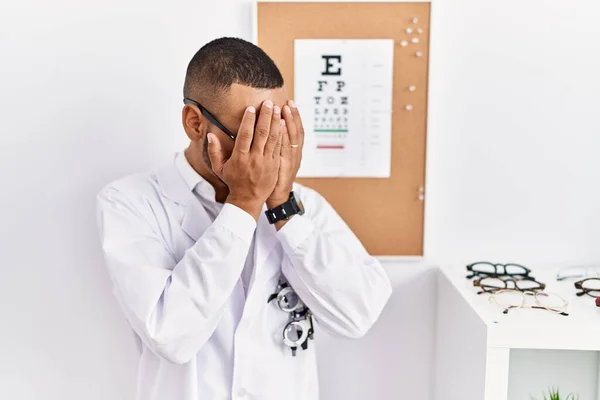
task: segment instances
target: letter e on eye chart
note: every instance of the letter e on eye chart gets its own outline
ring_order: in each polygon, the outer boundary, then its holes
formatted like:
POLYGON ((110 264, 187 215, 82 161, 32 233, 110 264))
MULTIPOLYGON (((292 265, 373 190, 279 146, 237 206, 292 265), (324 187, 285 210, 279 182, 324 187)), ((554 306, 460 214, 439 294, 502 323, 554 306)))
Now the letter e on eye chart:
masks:
POLYGON ((295 100, 300 110, 306 132, 302 163, 298 177, 370 177, 385 178, 390 176, 391 162, 391 125, 393 66, 393 39, 366 40, 358 39, 339 40, 321 39, 296 39, 294 45, 294 85, 295 100))

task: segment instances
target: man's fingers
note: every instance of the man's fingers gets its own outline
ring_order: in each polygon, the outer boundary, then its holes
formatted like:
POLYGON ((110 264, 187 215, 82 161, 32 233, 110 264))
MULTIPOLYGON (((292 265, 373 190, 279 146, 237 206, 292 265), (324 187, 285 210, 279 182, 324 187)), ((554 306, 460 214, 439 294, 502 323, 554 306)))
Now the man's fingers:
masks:
POLYGON ((284 120, 284 124, 282 134, 282 144, 280 152, 281 156, 289 160, 291 160, 292 153, 292 149, 290 143, 289 129, 288 125, 284 120))
POLYGON ((298 138, 297 129, 293 114, 291 109, 289 105, 285 105, 283 108, 283 115, 286 123, 290 144, 299 145, 298 138))
POLYGON ((281 123, 281 109, 277 106, 273 106, 273 113, 270 126, 269 133, 266 144, 265 143, 264 154, 266 156, 272 156, 278 141, 280 137, 281 123))
POLYGON ((296 128, 296 132, 297 136, 296 140, 298 140, 299 147, 302 149, 304 142, 304 130, 302 120, 299 113, 297 106, 293 100, 289 100, 288 103, 291 109, 296 128))
POLYGON ((225 161, 220 141, 214 134, 208 132, 207 136, 208 144, 208 153, 211 163, 214 172, 220 172, 225 161))
POLYGON ((238 133, 236 137, 234 148, 233 152, 249 153, 252 143, 254 134, 254 127, 256 119, 256 109, 252 106, 247 107, 242 120, 238 133))
POLYGON ((279 133, 278 137, 277 142, 273 151, 273 157, 280 157, 281 155, 281 151, 283 138, 284 134, 288 134, 285 131, 285 121, 282 119, 280 119, 279 124, 280 122, 280 126, 278 131, 279 133))
POLYGON ((265 145, 269 136, 270 129, 271 125, 271 121, 273 113, 273 104, 271 100, 267 100, 263 102, 258 119, 258 121, 256 125, 254 137, 252 145, 252 151, 262 155, 264 152, 265 145))

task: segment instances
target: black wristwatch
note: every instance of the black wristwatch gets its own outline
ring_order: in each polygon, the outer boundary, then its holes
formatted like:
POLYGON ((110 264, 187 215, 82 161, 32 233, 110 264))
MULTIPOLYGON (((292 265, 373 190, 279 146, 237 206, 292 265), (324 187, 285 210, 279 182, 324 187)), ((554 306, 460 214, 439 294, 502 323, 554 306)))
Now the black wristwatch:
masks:
POLYGON ((292 191, 288 200, 284 203, 272 209, 265 211, 266 216, 270 224, 289 219, 296 214, 300 215, 304 215, 304 208, 302 203, 296 193, 292 191))

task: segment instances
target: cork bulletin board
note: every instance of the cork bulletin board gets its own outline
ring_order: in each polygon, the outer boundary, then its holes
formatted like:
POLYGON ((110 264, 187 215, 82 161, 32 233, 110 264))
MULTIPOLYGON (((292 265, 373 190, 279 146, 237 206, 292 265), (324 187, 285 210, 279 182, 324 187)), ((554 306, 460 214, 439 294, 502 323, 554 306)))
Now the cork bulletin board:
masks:
POLYGON ((318 191, 331 203, 372 255, 423 255, 424 194, 429 44, 430 3, 406 3, 388 2, 374 3, 344 2, 292 2, 258 1, 256 5, 255 40, 274 60, 282 72, 290 98, 293 98, 294 80, 294 39, 394 39, 394 51, 392 114, 392 157, 390 178, 302 178, 298 182, 318 191))

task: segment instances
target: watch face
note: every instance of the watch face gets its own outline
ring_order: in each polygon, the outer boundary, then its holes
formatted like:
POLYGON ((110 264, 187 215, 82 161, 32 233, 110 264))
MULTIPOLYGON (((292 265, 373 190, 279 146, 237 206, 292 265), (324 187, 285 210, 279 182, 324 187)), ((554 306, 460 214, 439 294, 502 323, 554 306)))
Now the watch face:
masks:
POLYGON ((304 208, 303 204, 300 198, 296 192, 292 192, 292 195, 293 199, 297 206, 299 210, 298 214, 301 215, 303 215, 305 211, 304 208))

